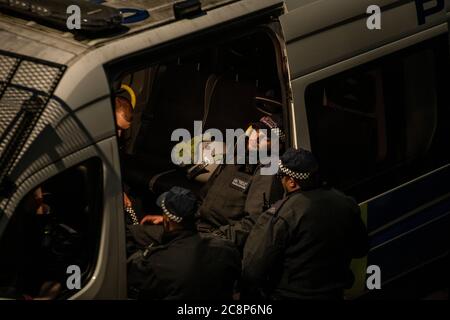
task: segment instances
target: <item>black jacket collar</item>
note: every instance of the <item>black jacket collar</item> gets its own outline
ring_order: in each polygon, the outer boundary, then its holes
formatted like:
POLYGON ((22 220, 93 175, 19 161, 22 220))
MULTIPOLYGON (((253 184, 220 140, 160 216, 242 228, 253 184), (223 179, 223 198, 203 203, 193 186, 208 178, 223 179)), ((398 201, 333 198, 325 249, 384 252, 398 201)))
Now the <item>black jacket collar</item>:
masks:
POLYGON ((177 230, 166 232, 164 232, 161 239, 163 244, 165 244, 182 239, 190 237, 198 233, 197 232, 197 231, 193 229, 179 229, 181 230, 177 230))
POLYGON ((285 194, 287 195, 284 196, 289 197, 290 197, 294 195, 302 192, 302 190, 300 189, 298 189, 296 190, 285 194))

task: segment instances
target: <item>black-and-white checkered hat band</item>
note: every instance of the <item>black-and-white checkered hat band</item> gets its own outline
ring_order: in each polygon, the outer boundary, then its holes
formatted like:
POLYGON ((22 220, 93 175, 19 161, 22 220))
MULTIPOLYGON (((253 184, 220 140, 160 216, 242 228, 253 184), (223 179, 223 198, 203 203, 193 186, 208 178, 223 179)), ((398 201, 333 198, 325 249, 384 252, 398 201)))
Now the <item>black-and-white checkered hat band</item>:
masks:
POLYGON ((302 173, 296 172, 284 166, 281 160, 279 160, 279 168, 282 173, 292 178, 299 180, 306 180, 310 178, 311 174, 309 173, 302 173))
POLYGON ((161 207, 163 211, 164 214, 171 220, 177 223, 179 223, 184 219, 181 217, 175 216, 174 214, 170 213, 170 211, 166 208, 165 204, 165 200, 164 199, 161 203, 161 207))
POLYGON ((277 122, 273 119, 270 117, 266 116, 266 117, 261 118, 259 122, 266 126, 271 132, 272 134, 276 134, 282 142, 285 142, 286 137, 285 134, 281 128, 279 127, 277 122))
POLYGON ((280 141, 285 142, 286 138, 286 136, 284 132, 279 128, 278 127, 276 128, 271 129, 273 134, 277 135, 279 137, 280 141))

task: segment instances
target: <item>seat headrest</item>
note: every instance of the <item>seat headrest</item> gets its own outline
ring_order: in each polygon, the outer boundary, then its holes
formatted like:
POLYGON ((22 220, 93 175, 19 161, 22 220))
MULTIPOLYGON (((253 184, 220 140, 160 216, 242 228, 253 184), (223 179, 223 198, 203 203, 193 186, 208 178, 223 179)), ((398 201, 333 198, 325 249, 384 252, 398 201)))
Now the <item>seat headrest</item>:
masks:
POLYGON ((268 115, 279 114, 283 113, 282 112, 282 106, 283 106, 281 102, 271 97, 263 96, 256 96, 255 99, 255 104, 257 109, 261 112, 268 115))

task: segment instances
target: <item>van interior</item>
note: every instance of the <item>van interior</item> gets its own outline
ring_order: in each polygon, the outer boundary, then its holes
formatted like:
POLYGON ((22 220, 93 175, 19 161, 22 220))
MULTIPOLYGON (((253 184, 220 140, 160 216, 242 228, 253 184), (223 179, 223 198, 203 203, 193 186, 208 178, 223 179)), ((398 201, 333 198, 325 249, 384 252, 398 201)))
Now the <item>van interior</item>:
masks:
POLYGON ((271 30, 259 29, 240 36, 214 42, 205 47, 199 47, 183 54, 170 55, 167 59, 131 71, 126 69, 128 64, 122 63, 123 70, 117 74, 113 86, 116 95, 129 98, 129 94, 120 88, 123 83, 131 87, 135 92, 137 99, 131 128, 125 134, 125 147, 121 153, 122 174, 125 191, 135 198, 142 199, 142 210, 147 212, 154 209, 155 197, 175 186, 187 187, 202 197, 202 187, 205 182, 187 178, 186 169, 175 166, 171 160, 171 151, 178 141, 171 141, 172 132, 180 127, 186 129, 194 136, 194 121, 202 121, 203 131, 213 128, 219 129, 225 137, 225 130, 241 128, 245 131, 251 123, 258 120, 264 115, 278 114, 282 117, 285 103, 285 86, 287 75, 280 62, 280 48, 271 30))

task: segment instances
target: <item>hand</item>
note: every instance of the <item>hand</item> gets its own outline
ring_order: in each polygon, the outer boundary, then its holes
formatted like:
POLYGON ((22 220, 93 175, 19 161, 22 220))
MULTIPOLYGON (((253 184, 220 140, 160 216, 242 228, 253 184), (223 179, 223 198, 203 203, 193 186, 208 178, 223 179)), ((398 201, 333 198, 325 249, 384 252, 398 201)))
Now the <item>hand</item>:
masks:
POLYGON ((126 193, 123 193, 124 208, 125 207, 130 207, 132 206, 132 202, 129 198, 126 193))
POLYGON ((161 215, 146 215, 141 221, 141 225, 148 224, 159 225, 163 223, 163 216, 161 215))

